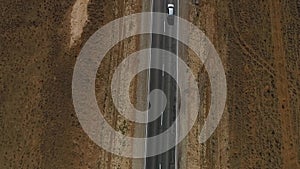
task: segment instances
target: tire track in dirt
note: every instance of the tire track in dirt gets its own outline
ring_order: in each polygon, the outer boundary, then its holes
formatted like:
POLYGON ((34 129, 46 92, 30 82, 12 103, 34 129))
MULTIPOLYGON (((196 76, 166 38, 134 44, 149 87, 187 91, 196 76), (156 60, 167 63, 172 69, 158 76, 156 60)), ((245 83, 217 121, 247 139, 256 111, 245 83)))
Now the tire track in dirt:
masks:
POLYGON ((251 46, 249 46, 241 35, 241 34, 237 26, 237 22, 236 24, 237 18, 234 16, 238 16, 237 15, 232 7, 230 7, 230 16, 235 32, 234 34, 233 32, 234 38, 236 41, 240 46, 243 50, 243 54, 244 52, 245 56, 249 56, 252 60, 263 68, 271 75, 274 77, 275 73, 275 72, 274 68, 263 59, 256 53, 254 49, 251 48, 251 46))
MULTIPOLYGON (((256 63, 262 67, 265 71, 273 77, 277 76, 276 75, 276 71, 273 66, 272 66, 265 61, 264 59, 260 57, 260 55, 256 53, 254 49, 250 46, 249 46, 241 35, 236 22, 237 20, 238 19, 234 16, 238 16, 237 15, 232 7, 230 7, 230 17, 233 25, 233 29, 236 31, 233 34, 235 40, 239 45, 243 51, 244 55, 249 57, 256 63)), ((297 87, 292 84, 291 83, 291 87, 296 90, 298 90, 297 87)))

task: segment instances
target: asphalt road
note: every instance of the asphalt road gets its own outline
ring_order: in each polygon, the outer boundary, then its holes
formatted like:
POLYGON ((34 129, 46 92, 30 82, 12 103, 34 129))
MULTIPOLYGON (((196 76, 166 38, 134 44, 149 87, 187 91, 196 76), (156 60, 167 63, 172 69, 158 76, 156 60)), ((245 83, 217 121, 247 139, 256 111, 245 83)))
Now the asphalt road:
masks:
MULTIPOLYGON (((147 137, 151 137, 159 134, 169 128, 175 119, 176 117, 176 106, 177 108, 176 99, 177 93, 176 80, 162 70, 170 69, 177 77, 177 57, 171 60, 161 54, 162 52, 152 51, 151 56, 156 55, 161 56, 155 58, 151 57, 151 64, 160 65, 161 70, 151 69, 150 72, 149 90, 150 92, 155 89, 159 89, 163 91, 166 96, 168 101, 165 110, 159 118, 152 122, 148 123, 147 128, 147 137)), ((152 12, 159 12, 166 13, 166 17, 163 22, 157 20, 153 17, 152 24, 152 29, 158 29, 171 32, 177 33, 178 28, 171 22, 176 22, 175 20, 167 16, 167 3, 174 3, 175 7, 175 15, 177 15, 178 9, 178 3, 176 0, 172 1, 168 0, 153 0, 152 8, 152 12)), ((176 147, 164 153, 156 156, 146 158, 145 169, 177 169, 177 160, 176 147)), ((178 45, 177 40, 172 38, 161 35, 153 34, 152 36, 151 47, 166 50, 173 53, 173 54, 177 55, 178 45)), ((147 151, 154 149, 160 149, 160 145, 163 143, 159 143, 156 145, 147 145, 147 151)), ((157 95, 155 101, 150 106, 156 106, 156 104, 160 104, 159 101, 161 99, 159 95, 157 95)), ((148 113, 154 113, 153 111, 148 113)))

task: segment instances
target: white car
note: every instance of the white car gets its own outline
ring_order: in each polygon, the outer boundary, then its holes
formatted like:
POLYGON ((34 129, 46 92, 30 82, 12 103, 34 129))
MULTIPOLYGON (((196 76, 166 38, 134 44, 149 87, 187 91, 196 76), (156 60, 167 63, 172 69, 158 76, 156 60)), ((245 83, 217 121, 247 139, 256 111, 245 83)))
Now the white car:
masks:
POLYGON ((168 8, 168 15, 174 15, 174 4, 169 3, 167 6, 168 8))

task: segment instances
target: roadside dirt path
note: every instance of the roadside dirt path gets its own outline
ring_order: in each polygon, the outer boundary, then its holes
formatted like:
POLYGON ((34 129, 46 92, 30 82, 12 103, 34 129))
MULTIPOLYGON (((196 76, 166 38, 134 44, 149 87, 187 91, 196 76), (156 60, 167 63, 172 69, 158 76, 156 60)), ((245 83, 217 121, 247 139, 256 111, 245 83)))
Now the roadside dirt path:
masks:
POLYGON ((282 5, 279 0, 269 0, 270 6, 271 30, 273 46, 273 52, 275 63, 275 70, 277 70, 275 77, 276 77, 276 85, 278 101, 278 114, 279 112, 281 117, 282 139, 282 154, 281 154, 283 161, 283 168, 289 169, 290 168, 300 168, 297 160, 297 144, 295 144, 297 134, 293 127, 293 126, 298 124, 293 124, 293 118, 290 105, 291 103, 289 92, 289 82, 287 73, 287 64, 285 52, 284 48, 285 48, 283 41, 284 39, 282 29, 282 5))

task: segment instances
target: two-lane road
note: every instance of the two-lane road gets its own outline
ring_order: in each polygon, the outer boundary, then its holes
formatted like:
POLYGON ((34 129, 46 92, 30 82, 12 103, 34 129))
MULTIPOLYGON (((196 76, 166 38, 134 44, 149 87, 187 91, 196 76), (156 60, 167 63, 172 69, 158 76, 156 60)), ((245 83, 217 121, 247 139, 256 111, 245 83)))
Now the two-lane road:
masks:
MULTIPOLYGON (((147 137, 151 137, 159 134, 166 130, 171 126, 173 122, 176 117, 177 101, 176 97, 177 95, 177 88, 176 84, 177 76, 177 57, 171 59, 167 57, 164 57, 162 53, 156 50, 151 52, 151 56, 154 55, 161 56, 159 57, 151 57, 151 61, 150 64, 160 65, 160 70, 153 69, 150 70, 149 87, 149 92, 155 89, 159 89, 163 91, 166 96, 168 101, 164 112, 159 112, 161 113, 161 117, 152 122, 148 123, 146 130, 147 130, 147 137), (175 79, 168 74, 161 70, 165 70, 167 69, 170 70, 176 75, 175 79)), ((162 30, 170 33, 177 34, 178 29, 176 24, 172 25, 172 23, 177 21, 167 16, 167 3, 173 3, 175 7, 174 10, 176 15, 178 15, 178 1, 162 0, 152 0, 152 12, 158 12, 165 13, 166 17, 162 20, 158 20, 153 17, 152 24, 152 29, 158 30, 162 30)), ((177 169, 177 155, 176 146, 168 151, 162 154, 155 156, 146 158, 145 165, 145 169, 177 169)), ((177 56, 178 50, 178 45, 177 40, 166 36, 154 34, 153 33, 151 43, 151 48, 156 48, 164 50, 171 52, 177 56)), ((160 145, 163 144, 161 139, 161 144, 159 143, 156 145, 151 145, 147 144, 147 151, 151 151, 154 149, 161 149, 160 145)), ((160 103, 155 101, 152 106, 160 103)), ((159 100, 162 98, 158 98, 154 100, 159 100)), ((155 107, 153 111, 155 111, 156 111, 155 107)), ((153 114, 154 112, 148 112, 153 114)))

